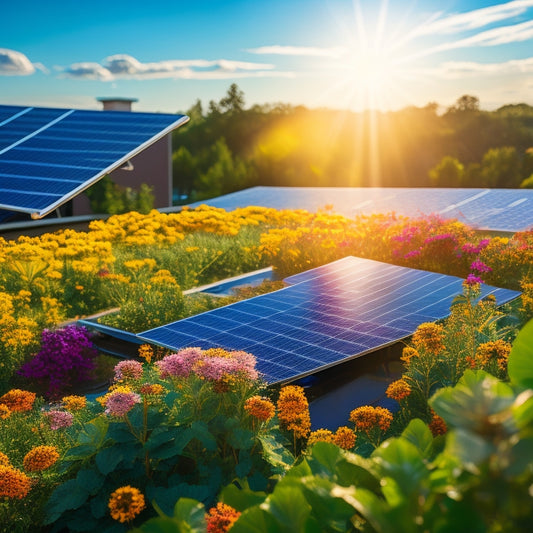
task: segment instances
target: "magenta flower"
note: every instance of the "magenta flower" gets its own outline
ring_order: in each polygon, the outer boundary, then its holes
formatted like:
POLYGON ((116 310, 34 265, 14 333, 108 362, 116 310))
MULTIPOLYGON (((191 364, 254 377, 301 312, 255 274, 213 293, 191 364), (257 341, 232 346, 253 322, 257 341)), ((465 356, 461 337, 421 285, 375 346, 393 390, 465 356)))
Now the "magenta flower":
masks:
POLYGON ((125 416, 134 406, 136 404, 141 402, 141 397, 139 394, 131 392, 117 392, 115 393, 111 393, 107 399, 105 413, 112 416, 119 417, 125 416))
POLYGON ((142 377, 143 373, 143 366, 140 362, 133 360, 126 360, 118 363, 114 368, 115 375, 114 380, 119 381, 125 379, 138 379, 142 377))
POLYGON ((467 285, 471 286, 478 285, 484 282, 483 281, 483 280, 477 276, 473 274, 469 274, 466 279, 464 283, 467 285))
POLYGON ((168 355, 161 360, 155 363, 159 370, 161 378, 176 377, 188 377, 194 366, 202 357, 203 351, 199 348, 193 347, 195 348, 185 348, 177 353, 168 355))
POLYGON ((44 417, 48 418, 50 424, 50 428, 53 430, 69 427, 73 424, 74 417, 72 413, 65 411, 53 410, 43 412, 44 417))
POLYGON ((492 270, 493 269, 481 261, 480 260, 476 260, 471 263, 470 268, 471 270, 483 273, 491 272, 492 270))

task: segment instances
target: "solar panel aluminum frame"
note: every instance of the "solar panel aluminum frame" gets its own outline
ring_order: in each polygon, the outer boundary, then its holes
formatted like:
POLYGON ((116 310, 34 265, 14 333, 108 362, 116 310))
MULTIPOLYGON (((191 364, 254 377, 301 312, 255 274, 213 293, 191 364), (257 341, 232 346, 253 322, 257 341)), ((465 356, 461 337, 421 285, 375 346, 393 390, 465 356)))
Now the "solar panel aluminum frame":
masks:
MULTIPOLYGON (((32 219, 40 219, 52 212, 62 205, 78 195, 108 174, 128 163, 132 158, 176 129, 189 121, 189 117, 185 115, 175 115, 179 118, 143 143, 97 173, 91 178, 87 180, 48 206, 44 209, 38 210, 5 204, 0 202, 0 209, 11 211, 26 213, 30 215, 32 219)), ((58 118, 52 121, 48 126, 61 121, 61 120, 77 110, 65 109, 65 113, 58 118)), ((21 139, 8 147, 2 153, 6 153, 12 148, 21 144, 21 139)), ((28 106, 27 111, 35 108, 28 106)))

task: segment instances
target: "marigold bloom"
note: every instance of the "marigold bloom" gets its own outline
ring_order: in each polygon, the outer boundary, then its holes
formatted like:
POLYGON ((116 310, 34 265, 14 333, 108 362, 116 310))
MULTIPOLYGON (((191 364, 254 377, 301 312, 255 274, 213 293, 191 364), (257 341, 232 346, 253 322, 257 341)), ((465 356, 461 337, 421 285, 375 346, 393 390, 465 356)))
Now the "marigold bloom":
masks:
POLYGON ((380 407, 362 406, 351 411, 349 419, 355 426, 357 430, 365 431, 367 432, 378 425, 383 432, 388 430, 393 419, 392 413, 388 409, 380 407))
POLYGON ((0 497, 5 497, 13 499, 22 499, 27 495, 31 487, 31 480, 25 473, 11 466, 0 465, 0 497))
POLYGON ((436 436, 445 434, 447 431, 447 426, 444 420, 433 411, 433 416, 428 426, 432 433, 434 437, 436 436))
POLYGON ((0 404, 0 419, 3 420, 7 419, 11 415, 11 411, 8 406, 4 404, 0 404))
POLYGON ((278 416, 281 426, 289 431, 293 431, 297 437, 305 438, 309 435, 311 423, 310 424, 309 406, 302 387, 289 385, 282 388, 277 402, 278 416))
POLYGON ((318 429, 318 430, 311 432, 309 436, 307 444, 310 446, 317 442, 323 442, 334 443, 334 435, 330 430, 326 429, 318 429))
POLYGON ((44 417, 48 418, 50 424, 50 428, 53 430, 69 427, 73 424, 74 416, 69 412, 67 411, 51 410, 43 412, 44 417))
POLYGON ((37 394, 31 392, 18 389, 12 389, 0 397, 0 404, 6 405, 11 411, 16 412, 23 412, 30 411, 33 407, 34 402, 37 394))
POLYGON ((355 445, 356 440, 356 436, 355 432, 351 429, 345 426, 340 426, 334 434, 333 441, 336 445, 346 450, 351 450, 355 445))
POLYGON ((29 472, 38 472, 46 470, 56 463, 59 458, 59 454, 56 447, 54 446, 41 445, 31 449, 24 457, 23 462, 24 469, 29 472))
POLYGON ((443 343, 443 339, 444 329, 442 325, 429 322, 419 325, 412 338, 413 343, 417 349, 424 349, 433 354, 437 355, 444 350, 445 347, 443 343))
POLYGON ((141 402, 141 398, 138 394, 131 392, 112 392, 107 399, 105 413, 112 416, 118 417, 125 416, 134 406, 136 404, 141 402))
POLYGON ((256 395, 247 399, 244 405, 244 409, 252 416, 262 421, 268 421, 274 416, 275 412, 275 407, 273 403, 269 400, 256 395))
POLYGON ((143 374, 143 368, 142 363, 134 360, 124 360, 115 365, 114 370, 114 380, 119 381, 127 379, 140 379, 143 374))
POLYGON ((11 464, 8 456, 2 452, 0 452, 0 466, 10 466, 11 464))
POLYGON ((144 496, 137 488, 128 485, 119 488, 111 494, 108 504, 112 518, 122 523, 130 521, 138 515, 146 507, 144 496))
POLYGON ((236 510, 232 507, 219 501, 216 506, 211 508, 206 514, 207 528, 207 533, 225 533, 230 530, 236 520, 240 517, 241 513, 236 510))
POLYGON ((388 387, 386 391, 386 396, 399 402, 410 395, 411 389, 408 383, 404 379, 400 379, 391 383, 388 387))
POLYGON ((87 399, 85 396, 72 395, 63 397, 62 402, 64 408, 69 411, 77 411, 81 410, 85 408, 87 404, 87 399))
POLYGON ((144 344, 139 347, 138 352, 138 356, 143 359, 148 363, 151 363, 154 353, 153 354, 153 349, 150 345, 146 344, 144 344))

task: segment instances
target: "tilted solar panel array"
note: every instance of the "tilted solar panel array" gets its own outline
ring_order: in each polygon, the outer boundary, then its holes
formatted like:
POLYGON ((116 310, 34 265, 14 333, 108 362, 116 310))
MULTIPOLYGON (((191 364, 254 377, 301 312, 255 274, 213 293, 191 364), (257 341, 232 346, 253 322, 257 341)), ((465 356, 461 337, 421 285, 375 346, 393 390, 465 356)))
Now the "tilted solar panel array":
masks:
POLYGON ((332 205, 334 211, 349 217, 361 214, 365 215, 394 212, 399 215, 414 217, 435 214, 447 219, 455 218, 475 228, 509 232, 522 231, 533 227, 533 189, 448 189, 426 188, 377 188, 255 187, 202 202, 213 206, 230 210, 251 205, 284 209, 305 209, 312 212, 322 209, 327 205, 332 205))
MULTIPOLYGON (((462 292, 462 279, 455 277, 402 267, 354 257, 348 257, 333 263, 287 278, 288 288, 236 303, 138 334, 140 339, 176 350, 194 345, 206 349, 216 347, 251 352, 257 359, 257 367, 268 383, 287 382, 391 344, 412 334, 421 323, 447 317, 453 298, 462 292)), ((493 293, 499 305, 519 296, 519 292, 482 285, 482 297, 493 293)))
POLYGON ((95 111, 8 106, 0 106, 0 208, 29 213, 36 219, 49 213, 105 175, 120 166, 151 144, 188 120, 185 115, 177 115, 107 111, 95 111))

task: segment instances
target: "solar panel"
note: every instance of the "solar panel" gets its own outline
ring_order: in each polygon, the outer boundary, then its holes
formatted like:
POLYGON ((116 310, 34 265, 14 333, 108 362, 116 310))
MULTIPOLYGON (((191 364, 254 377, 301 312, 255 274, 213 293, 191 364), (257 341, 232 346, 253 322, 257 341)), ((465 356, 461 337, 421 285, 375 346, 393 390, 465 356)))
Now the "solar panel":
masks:
POLYGON ((333 206, 335 212, 351 217, 370 214, 394 212, 399 215, 414 217, 423 215, 436 214, 446 219, 455 218, 475 228, 509 232, 521 231, 533 227, 533 189, 449 189, 427 188, 376 188, 255 187, 202 202, 212 206, 230 210, 251 205, 284 209, 305 209, 313 213, 329 204, 333 206))
POLYGON ((106 174, 121 166, 135 155, 176 128, 188 121, 188 117, 180 115, 110 111, 97 111, 10 106, 0 106, 0 209, 29 213, 34 218, 41 218, 84 190, 106 174))
MULTIPOLYGON (((138 335, 140 339, 176 350, 194 345, 204 349, 219 347, 231 350, 243 350, 251 353, 257 358, 257 367, 268 383, 288 382, 389 345, 412 334, 420 323, 437 320, 447 316, 453 299, 462 292, 462 278, 402 267, 354 257, 347 258, 289 277, 285 280, 288 286, 278 291, 258 296, 144 332, 138 335)), ((493 293, 499 305, 518 297, 520 292, 482 285, 482 298, 493 293)))

